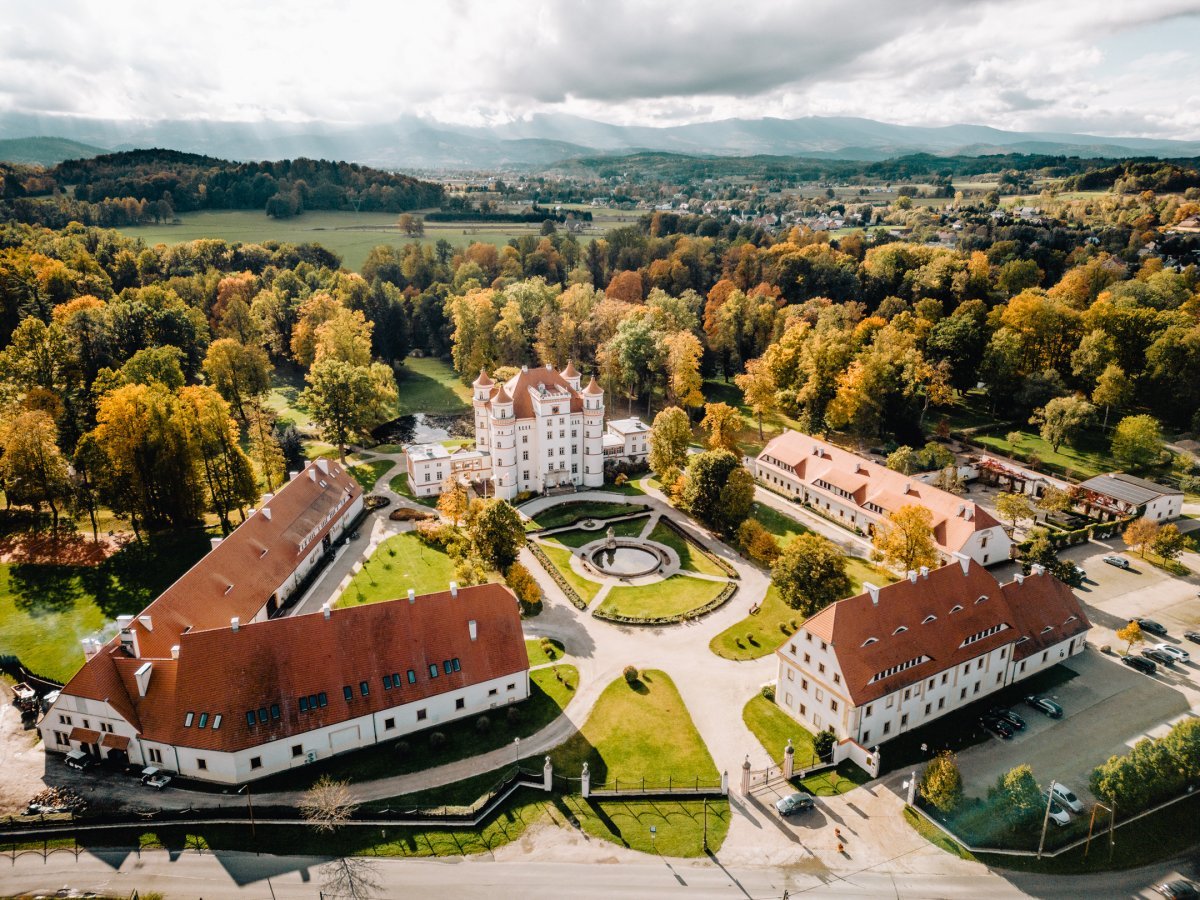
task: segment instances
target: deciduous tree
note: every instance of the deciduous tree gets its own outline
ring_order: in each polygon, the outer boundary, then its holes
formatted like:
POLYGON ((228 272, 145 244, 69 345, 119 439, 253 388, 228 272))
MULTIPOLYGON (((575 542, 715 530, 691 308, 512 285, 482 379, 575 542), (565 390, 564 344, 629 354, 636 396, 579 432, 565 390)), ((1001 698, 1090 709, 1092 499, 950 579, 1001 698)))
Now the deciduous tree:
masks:
POLYGON ((1146 551, 1159 535, 1160 526, 1145 517, 1133 521, 1126 528, 1123 535, 1124 542, 1130 547, 1138 547, 1140 557, 1145 558, 1146 551))
POLYGON ((265 350, 257 346, 247 346, 229 338, 221 338, 210 344, 203 366, 207 380, 233 408, 239 418, 245 421, 247 417, 246 405, 270 391, 271 364, 265 350))
POLYGON ((1036 819, 1038 813, 1044 806, 1041 790, 1034 777, 1030 765, 1019 765, 999 777, 996 784, 988 792, 989 798, 993 803, 996 814, 1003 818, 1012 829, 1016 829, 1036 819))
POLYGON ((658 412, 653 421, 649 437, 650 448, 648 458, 649 466, 664 486, 668 486, 687 465, 688 447, 692 439, 691 423, 686 413, 678 407, 668 407, 658 412))
POLYGON ((1180 532, 1177 526, 1172 523, 1167 523, 1161 527, 1152 542, 1151 548, 1154 553, 1166 561, 1174 560, 1182 553, 1186 546, 1186 538, 1180 532))
POLYGON ((827 539, 814 533, 805 533, 793 539, 772 566, 772 580, 782 600, 806 616, 810 616, 834 601, 847 595, 853 586, 846 572, 846 559, 839 549, 827 539))
POLYGON ((873 541, 874 554, 889 565, 904 571, 914 570, 922 566, 934 566, 938 560, 938 551, 933 537, 932 516, 928 508, 910 503, 892 512, 877 528, 873 541))
POLYGON ((773 373, 769 366, 761 358, 747 361, 744 373, 735 376, 734 381, 743 392, 744 400, 756 417, 758 426, 760 441, 764 439, 763 420, 765 415, 772 413, 778 407, 777 386, 773 373))
POLYGON ((482 560, 492 567, 504 571, 516 561, 518 551, 526 542, 526 533, 519 513, 503 499, 493 498, 483 502, 481 509, 471 525, 471 536, 473 544, 482 560))
POLYGON ((1111 444, 1112 454, 1122 465, 1133 471, 1142 471, 1156 464, 1160 460, 1164 446, 1159 422, 1151 416, 1143 414, 1123 418, 1116 427, 1111 444))
POLYGON ((327 775, 322 775, 304 794, 299 802, 300 811, 306 822, 318 832, 331 833, 350 821, 356 808, 350 791, 348 782, 336 780, 327 775))
POLYGON ((1134 644, 1141 643, 1145 640, 1143 633, 1138 622, 1131 620, 1122 628, 1118 629, 1115 633, 1116 638, 1127 643, 1126 654, 1130 652, 1134 644))
POLYGON ((725 450, 735 455, 741 452, 736 439, 742 427, 742 418, 736 409, 722 402, 705 404, 705 415, 700 425, 708 434, 708 447, 712 450, 725 450))
POLYGON ((1034 411, 1029 423, 1040 425, 1040 436, 1051 445, 1052 449, 1057 452, 1062 443, 1071 441, 1094 417, 1095 407, 1087 401, 1077 396, 1066 396, 1052 399, 1043 407, 1034 411))
POLYGON ((945 814, 953 812, 961 802, 963 797, 963 783, 955 755, 947 749, 934 757, 926 766, 919 780, 918 789, 922 798, 936 809, 945 814))
POLYGON ((1019 519, 1032 517, 1034 513, 1033 507, 1027 495, 1016 492, 1005 492, 998 495, 995 502, 997 512, 1004 519, 1009 520, 1014 530, 1019 519))
POLYGON ((338 447, 340 459, 344 462, 346 444, 350 438, 386 421, 397 396, 392 370, 380 363, 362 366, 331 358, 314 364, 306 377, 307 387, 300 397, 328 441, 338 447))
POLYGON ((53 531, 57 532, 60 508, 70 494, 71 485, 67 463, 58 446, 56 426, 50 415, 43 410, 27 410, 17 414, 2 430, 3 454, 0 458, 0 469, 7 498, 13 503, 32 506, 37 511, 44 503, 51 512, 53 531))
POLYGON ((700 406, 705 401, 701 392, 702 381, 699 368, 703 350, 699 340, 689 331, 677 331, 667 336, 665 343, 666 355, 665 364, 667 375, 667 395, 670 402, 692 408, 700 406))

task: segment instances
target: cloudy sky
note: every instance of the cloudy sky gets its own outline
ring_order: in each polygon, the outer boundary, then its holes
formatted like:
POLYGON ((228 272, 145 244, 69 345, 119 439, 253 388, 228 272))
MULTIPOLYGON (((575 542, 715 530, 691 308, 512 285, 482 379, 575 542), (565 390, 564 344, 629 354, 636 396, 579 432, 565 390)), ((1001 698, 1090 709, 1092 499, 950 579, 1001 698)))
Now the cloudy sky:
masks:
POLYGON ((730 117, 852 115, 905 124, 985 124, 1003 128, 1200 139, 1200 0, 813 0, 752 3, 615 0, 429 0, 425 2, 165 2, 0 0, 0 111, 136 119, 388 121, 408 112, 472 125, 507 120, 541 112, 565 112, 621 124, 672 124, 730 117))

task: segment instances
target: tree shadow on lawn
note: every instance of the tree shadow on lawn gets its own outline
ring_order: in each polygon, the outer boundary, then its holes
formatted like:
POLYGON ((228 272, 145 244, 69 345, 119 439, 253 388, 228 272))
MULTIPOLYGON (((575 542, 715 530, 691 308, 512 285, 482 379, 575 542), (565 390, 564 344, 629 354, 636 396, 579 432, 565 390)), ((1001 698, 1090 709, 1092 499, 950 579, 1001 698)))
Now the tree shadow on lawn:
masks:
POLYGON ((80 582, 80 569, 68 566, 53 566, 30 564, 15 564, 10 567, 8 583, 15 607, 22 613, 31 617, 61 613, 71 609, 85 595, 80 582))

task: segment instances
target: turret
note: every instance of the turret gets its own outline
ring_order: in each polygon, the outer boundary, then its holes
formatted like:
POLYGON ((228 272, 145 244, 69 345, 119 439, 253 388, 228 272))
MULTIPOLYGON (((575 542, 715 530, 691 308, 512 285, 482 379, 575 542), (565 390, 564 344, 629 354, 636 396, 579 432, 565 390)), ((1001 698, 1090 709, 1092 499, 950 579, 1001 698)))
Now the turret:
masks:
POLYGON ((482 367, 479 375, 472 385, 473 389, 473 403, 476 447, 482 450, 490 450, 491 442, 488 421, 488 411, 487 406, 494 383, 482 367))
POLYGON ((603 464, 603 447, 604 393, 593 375, 581 394, 584 406, 584 449, 583 482, 585 487, 602 487, 604 475, 603 464))
POLYGON ((474 392, 474 400, 477 402, 485 402, 488 400, 494 384, 493 380, 488 376, 485 369, 481 368, 479 375, 472 385, 474 392))
POLYGON ((581 375, 575 368, 572 361, 569 360, 567 366, 560 374, 574 392, 580 390, 581 375))

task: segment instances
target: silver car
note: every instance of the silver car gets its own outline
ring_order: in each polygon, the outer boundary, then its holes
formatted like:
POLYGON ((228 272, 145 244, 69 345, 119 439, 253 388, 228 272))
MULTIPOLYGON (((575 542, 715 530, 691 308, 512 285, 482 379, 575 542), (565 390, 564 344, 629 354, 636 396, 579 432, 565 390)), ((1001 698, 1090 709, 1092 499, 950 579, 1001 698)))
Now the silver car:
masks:
POLYGON ((1178 662, 1187 663, 1190 661, 1190 656, 1187 651, 1168 643, 1162 642, 1154 645, 1155 649, 1173 658, 1178 662))
POLYGON ((1060 804, 1056 799, 1050 798, 1046 792, 1042 792, 1042 800, 1049 800, 1049 818, 1055 822, 1059 827, 1064 827, 1070 824, 1070 815, 1065 807, 1060 804))
POLYGON ((1059 783, 1053 783, 1052 792, 1055 800, 1076 814, 1081 814, 1084 810, 1084 806, 1075 793, 1070 790, 1067 786, 1059 783))

